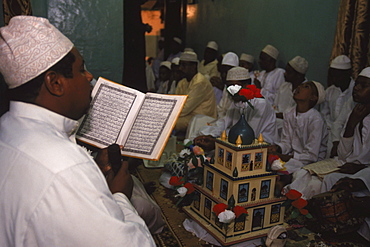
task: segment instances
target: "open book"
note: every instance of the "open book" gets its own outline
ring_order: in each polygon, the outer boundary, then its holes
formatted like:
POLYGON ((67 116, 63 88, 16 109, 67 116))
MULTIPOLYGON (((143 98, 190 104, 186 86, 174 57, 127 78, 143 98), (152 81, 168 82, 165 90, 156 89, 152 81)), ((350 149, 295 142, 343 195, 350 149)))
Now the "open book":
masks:
POLYGON ((325 175, 339 170, 339 166, 340 166, 343 164, 336 159, 325 159, 314 163, 310 164, 303 167, 303 169, 305 169, 311 173, 309 174, 315 174, 321 179, 323 179, 325 175))
POLYGON ((143 93, 139 91, 113 82, 100 77, 95 86, 92 93, 92 100, 90 109, 82 121, 81 125, 76 134, 77 139, 81 141, 100 148, 104 148, 114 143, 125 146, 120 154, 132 157, 153 160, 159 159, 184 105, 187 98, 187 95, 171 95, 151 93, 143 93))

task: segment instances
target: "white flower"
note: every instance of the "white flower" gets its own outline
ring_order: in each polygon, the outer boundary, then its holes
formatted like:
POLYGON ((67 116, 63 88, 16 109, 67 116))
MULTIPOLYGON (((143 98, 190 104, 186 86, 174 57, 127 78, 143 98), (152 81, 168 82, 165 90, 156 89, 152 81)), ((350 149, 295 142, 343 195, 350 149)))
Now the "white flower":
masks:
POLYGON ((218 216, 220 222, 225 223, 229 223, 235 219, 235 213, 233 211, 229 210, 224 210, 226 211, 221 212, 218 216))
POLYGON ((285 170, 284 164, 286 163, 284 162, 279 158, 279 159, 273 161, 273 163, 271 165, 271 170, 277 171, 281 170, 285 170))
POLYGON ((181 150, 179 156, 182 158, 186 158, 184 157, 191 154, 191 151, 190 150, 186 148, 186 149, 181 150))
POLYGON ((239 92, 242 87, 239 85, 232 85, 227 88, 228 92, 232 95, 234 95, 239 92))
POLYGON ((183 197, 186 195, 186 194, 188 190, 188 189, 184 187, 181 187, 177 189, 177 191, 179 194, 174 197, 180 197, 178 196, 183 197))

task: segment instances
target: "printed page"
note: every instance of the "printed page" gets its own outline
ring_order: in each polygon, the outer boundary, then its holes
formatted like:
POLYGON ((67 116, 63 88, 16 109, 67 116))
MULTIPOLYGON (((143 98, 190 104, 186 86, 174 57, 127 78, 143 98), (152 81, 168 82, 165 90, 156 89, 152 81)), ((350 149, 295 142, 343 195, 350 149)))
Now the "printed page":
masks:
POLYGON ((93 99, 91 103, 89 111, 84 118, 76 135, 78 139, 89 144, 100 148, 104 148, 114 143, 122 144, 119 136, 123 127, 130 130, 141 104, 144 99, 145 95, 139 91, 113 82, 100 77, 97 82, 93 90, 92 95, 93 99))
POLYGON ((324 159, 324 160, 314 163, 304 166, 303 168, 307 170, 312 174, 316 174, 317 176, 322 177, 325 175, 336 171, 340 169, 338 167, 342 165, 337 159, 324 159))
POLYGON ((143 103, 132 128, 127 134, 123 134, 124 139, 122 141, 124 144, 122 154, 135 157, 140 157, 145 159, 158 160, 162 153, 173 129, 176 123, 176 121, 185 103, 187 96, 183 95, 172 95, 148 93, 143 103))

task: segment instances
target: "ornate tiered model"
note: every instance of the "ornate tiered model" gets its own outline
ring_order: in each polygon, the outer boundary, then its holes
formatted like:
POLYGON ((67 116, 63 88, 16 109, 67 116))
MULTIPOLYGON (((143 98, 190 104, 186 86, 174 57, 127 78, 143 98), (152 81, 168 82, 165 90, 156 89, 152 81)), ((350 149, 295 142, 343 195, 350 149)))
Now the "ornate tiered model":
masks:
POLYGON ((286 198, 275 198, 274 193, 275 183, 277 175, 266 170, 267 158, 267 149, 269 144, 263 141, 262 137, 258 138, 252 145, 242 145, 237 140, 235 145, 228 142, 224 134, 221 138, 216 140, 215 159, 215 164, 206 165, 204 168, 204 182, 202 186, 196 186, 195 199, 191 205, 183 208, 187 214, 201 225, 223 245, 230 245, 265 236, 270 228, 276 225, 283 224, 285 208, 282 205, 286 198), (229 198, 235 199, 235 204, 244 207, 248 212, 248 216, 244 215, 237 218, 227 225, 218 221, 218 218, 212 211, 213 206, 219 203, 223 203, 228 204, 229 198))

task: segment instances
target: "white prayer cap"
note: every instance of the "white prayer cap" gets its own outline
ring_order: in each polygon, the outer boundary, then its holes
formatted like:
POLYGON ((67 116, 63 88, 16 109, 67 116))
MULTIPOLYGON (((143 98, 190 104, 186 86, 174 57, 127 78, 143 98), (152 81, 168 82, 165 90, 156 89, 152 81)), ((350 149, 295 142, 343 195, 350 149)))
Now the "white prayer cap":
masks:
POLYGON ((308 68, 308 63, 306 59, 302 57, 298 56, 297 56, 293 58, 293 59, 288 62, 294 70, 295 70, 300 73, 304 75, 307 72, 308 68))
POLYGON ((226 53, 223 57, 222 62, 221 64, 224 65, 237 66, 239 66, 239 61, 238 57, 235 53, 231 52, 226 53))
POLYGON ((370 67, 368 67, 364 68, 360 73, 359 76, 361 76, 365 77, 370 78, 370 67))
POLYGON ((338 56, 332 60, 331 65, 330 63, 330 68, 338 69, 342 70, 346 70, 351 69, 351 61, 349 57, 345 55, 340 55, 338 56))
POLYGON ((194 49, 192 48, 188 47, 184 49, 184 52, 189 51, 194 52, 194 49))
POLYGON ((178 57, 176 57, 172 59, 171 63, 177 65, 179 65, 180 58, 178 57))
POLYGON ((182 40, 180 38, 176 37, 174 37, 173 40, 179 44, 181 45, 182 44, 182 40))
POLYGON ((279 52, 274 46, 270 45, 266 45, 265 48, 262 49, 262 53, 263 52, 267 54, 271 57, 275 59, 276 60, 278 58, 279 52))
POLYGON ((162 66, 166 67, 171 70, 171 62, 167 61, 164 61, 160 63, 160 68, 162 66))
POLYGON ((237 81, 250 79, 249 71, 246 68, 237 66, 230 69, 227 74, 226 80, 229 81, 237 81))
POLYGON ((194 62, 198 62, 197 55, 195 52, 189 51, 185 51, 187 52, 183 52, 180 57, 180 61, 187 61, 194 62))
POLYGON ((318 99, 316 104, 322 104, 320 103, 324 102, 325 98, 325 90, 322 84, 316 81, 312 81, 316 87, 318 92, 318 99))
POLYGON ((212 49, 218 51, 218 44, 214 41, 209 41, 207 45, 207 47, 212 49))
POLYGON ((254 58, 253 56, 248 54, 242 53, 240 57, 240 60, 246 61, 253 64, 254 62, 254 58))
POLYGON ((41 74, 61 60, 74 46, 72 42, 44 18, 29 16, 16 16, 12 18, 7 26, 0 28, 0 70, 7 84, 10 89, 15 88, 33 79, 41 74))

